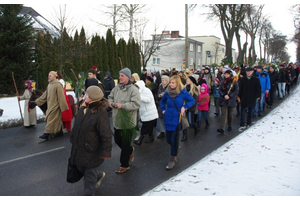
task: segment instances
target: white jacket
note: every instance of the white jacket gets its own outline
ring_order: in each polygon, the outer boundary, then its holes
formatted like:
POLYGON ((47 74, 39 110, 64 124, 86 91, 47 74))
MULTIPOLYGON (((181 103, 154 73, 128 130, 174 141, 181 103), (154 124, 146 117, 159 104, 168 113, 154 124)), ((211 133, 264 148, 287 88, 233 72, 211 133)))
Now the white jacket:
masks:
POLYGON ((139 88, 140 96, 141 98, 141 102, 139 111, 140 117, 142 122, 150 121, 158 118, 158 114, 157 107, 156 107, 153 95, 150 89, 146 87, 144 81, 140 80, 135 83, 139 88))

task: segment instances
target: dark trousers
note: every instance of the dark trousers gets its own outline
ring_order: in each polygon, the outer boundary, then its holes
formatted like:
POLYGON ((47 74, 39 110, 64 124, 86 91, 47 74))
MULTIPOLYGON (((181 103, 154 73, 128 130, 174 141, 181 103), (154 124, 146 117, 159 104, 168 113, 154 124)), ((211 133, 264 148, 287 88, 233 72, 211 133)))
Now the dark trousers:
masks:
POLYGON ((219 116, 220 112, 219 99, 220 98, 214 97, 215 110, 215 114, 216 112, 219 116))
POLYGON ((156 127, 157 120, 155 118, 154 120, 142 122, 141 135, 144 136, 148 134, 150 135, 148 136, 153 136, 153 131, 154 127, 156 127))
POLYGON ((246 125, 245 121, 246 122, 245 117, 246 111, 244 110, 248 109, 247 118, 247 125, 251 125, 252 112, 252 108, 242 107, 241 105, 241 117, 240 124, 242 125, 246 125))
POLYGON ((231 127, 232 125, 233 117, 233 113, 234 107, 228 107, 228 102, 226 101, 224 105, 221 107, 222 113, 221 125, 221 129, 223 129, 224 131, 227 121, 228 123, 228 127, 231 127))
POLYGON ((86 168, 81 166, 77 166, 78 170, 84 174, 84 194, 90 196, 94 194, 95 188, 97 182, 97 178, 101 176, 102 175, 102 171, 100 170, 100 166, 92 168, 86 168))
POLYGON ((167 143, 171 145, 171 156, 177 156, 178 152, 179 144, 179 131, 166 131, 166 139, 167 143))
POLYGON ((121 167, 129 167, 129 158, 133 151, 133 147, 131 146, 132 134, 135 130, 135 128, 132 129, 134 130, 128 129, 115 129, 114 138, 115 141, 118 146, 120 147, 121 151, 120 159, 121 167))

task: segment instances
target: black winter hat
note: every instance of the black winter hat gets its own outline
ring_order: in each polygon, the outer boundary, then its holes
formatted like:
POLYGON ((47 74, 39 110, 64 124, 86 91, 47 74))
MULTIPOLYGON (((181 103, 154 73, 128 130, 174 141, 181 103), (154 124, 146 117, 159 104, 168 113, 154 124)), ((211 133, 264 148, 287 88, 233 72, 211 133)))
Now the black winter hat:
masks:
POLYGON ((192 76, 187 77, 197 86, 198 86, 196 79, 192 76))

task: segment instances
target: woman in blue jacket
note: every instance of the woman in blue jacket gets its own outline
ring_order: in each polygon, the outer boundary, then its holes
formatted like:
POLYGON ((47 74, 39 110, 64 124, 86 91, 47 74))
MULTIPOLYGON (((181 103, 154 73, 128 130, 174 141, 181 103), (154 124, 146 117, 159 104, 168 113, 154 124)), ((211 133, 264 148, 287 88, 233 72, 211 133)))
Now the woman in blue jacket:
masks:
POLYGON ((177 156, 179 145, 179 135, 180 129, 177 129, 179 122, 179 117, 181 112, 182 115, 185 111, 187 109, 194 105, 195 101, 194 99, 184 87, 179 76, 175 75, 170 78, 169 86, 166 91, 161 100, 161 104, 160 104, 162 112, 164 116, 164 121, 166 132, 166 138, 167 142, 171 145, 171 157, 169 162, 166 168, 167 170, 172 169, 175 165, 176 160, 177 162, 177 156))

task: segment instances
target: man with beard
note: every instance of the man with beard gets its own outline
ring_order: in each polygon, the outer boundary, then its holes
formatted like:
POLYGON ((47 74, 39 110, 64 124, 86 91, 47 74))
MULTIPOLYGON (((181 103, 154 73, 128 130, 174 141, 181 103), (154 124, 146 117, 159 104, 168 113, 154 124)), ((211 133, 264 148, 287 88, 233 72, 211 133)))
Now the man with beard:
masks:
POLYGON ((48 81, 49 83, 45 92, 37 99, 36 99, 34 103, 39 106, 40 106, 47 102, 46 121, 46 125, 45 130, 43 135, 39 136, 39 138, 48 140, 51 135, 56 135, 57 133, 61 133, 62 123, 62 112, 69 109, 65 98, 63 87, 57 78, 56 80, 57 74, 55 71, 50 71, 48 75, 48 81))

